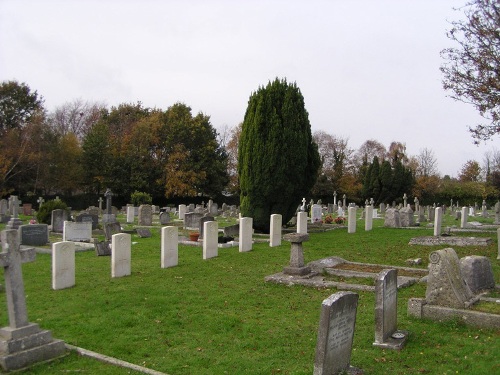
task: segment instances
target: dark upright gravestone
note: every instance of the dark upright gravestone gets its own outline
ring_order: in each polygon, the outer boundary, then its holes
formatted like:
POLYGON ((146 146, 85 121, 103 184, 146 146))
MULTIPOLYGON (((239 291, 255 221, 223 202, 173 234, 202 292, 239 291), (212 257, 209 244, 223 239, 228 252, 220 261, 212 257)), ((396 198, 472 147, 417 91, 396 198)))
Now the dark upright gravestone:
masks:
POLYGON ((48 225, 46 224, 32 224, 28 225, 21 225, 18 230, 21 245, 34 246, 41 246, 45 245, 49 242, 48 225))
POLYGON ((199 232, 200 234, 199 239, 203 239, 204 231, 204 223, 207 222, 211 221, 215 221, 215 218, 212 216, 207 215, 207 216, 202 217, 200 220, 199 228, 199 232))
POLYGON ((57 209, 52 211, 51 223, 52 229, 53 232, 62 233, 64 228, 64 221, 68 221, 69 219, 68 211, 63 209, 57 209))
POLYGON ((97 229, 98 223, 98 215, 89 213, 81 213, 75 217, 76 222, 91 222, 92 224, 92 230, 93 230, 97 229))
POLYGON ((116 222, 110 222, 112 223, 107 222, 109 223, 104 223, 104 227, 105 237, 106 241, 110 241, 112 240, 112 236, 115 234, 121 233, 121 228, 120 223, 116 222))

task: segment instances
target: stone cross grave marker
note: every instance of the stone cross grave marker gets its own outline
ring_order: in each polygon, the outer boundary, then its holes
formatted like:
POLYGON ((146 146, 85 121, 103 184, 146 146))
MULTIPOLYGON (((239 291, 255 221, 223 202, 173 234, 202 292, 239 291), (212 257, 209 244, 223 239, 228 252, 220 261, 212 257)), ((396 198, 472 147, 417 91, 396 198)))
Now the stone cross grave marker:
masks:
POLYGON ((382 348, 400 350, 405 344, 407 336, 407 332, 397 330, 397 269, 388 269, 380 272, 377 277, 375 285, 375 297, 376 301, 375 310, 375 341, 373 345, 382 348))
POLYGON ((4 371, 18 370, 29 366, 37 362, 47 361, 65 354, 65 345, 63 341, 53 339, 50 331, 40 329, 38 325, 28 321, 21 264, 35 260, 35 249, 20 250, 19 238, 16 230, 5 230, 0 233, 3 250, 0 254, 0 265, 4 267, 5 285, 9 322, 9 326, 0 329, 0 364, 4 371))
POLYGON ((322 302, 316 350, 314 369, 313 375, 328 375, 344 373, 353 374, 363 374, 362 370, 355 368, 350 365, 352 346, 354 334, 358 299, 358 294, 346 291, 342 291, 334 294, 329 297, 322 302))

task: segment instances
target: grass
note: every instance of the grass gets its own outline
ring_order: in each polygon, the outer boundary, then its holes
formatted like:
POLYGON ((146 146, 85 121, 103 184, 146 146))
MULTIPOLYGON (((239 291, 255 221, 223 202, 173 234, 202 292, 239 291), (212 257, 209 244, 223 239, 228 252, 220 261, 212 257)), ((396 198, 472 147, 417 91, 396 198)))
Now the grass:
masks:
MULTIPOLYGON (((52 332, 54 336, 70 344, 173 375, 198 374, 312 374, 313 368, 321 301, 338 290, 277 285, 264 282, 264 277, 282 270, 289 262, 290 244, 284 241, 281 247, 271 248, 265 243, 256 243, 251 252, 239 253, 237 248, 219 249, 219 257, 203 261, 201 247, 179 246, 179 266, 167 269, 160 269, 160 230, 152 230, 152 238, 132 237, 132 276, 115 279, 111 278, 110 257, 97 257, 93 251, 76 253, 76 284, 73 288, 57 291, 51 290, 51 256, 37 253, 37 261, 23 265, 29 320, 52 332)), ((398 292, 398 328, 411 331, 408 343, 401 353, 374 348, 374 293, 360 292, 351 364, 364 369, 366 374, 492 374, 500 372, 500 330, 490 330, 468 327, 456 321, 441 323, 407 317, 406 306, 409 297, 425 297, 425 285, 417 284, 398 292)), ((358 233, 348 234, 346 229, 310 234, 310 240, 304 244, 306 262, 330 256, 339 256, 350 261, 406 266, 406 259, 423 258, 422 268, 427 267, 429 254, 438 247, 407 245, 411 237, 432 235, 432 229, 391 229, 382 227, 383 221, 376 219, 373 231, 364 232, 364 222, 358 221, 358 233)), ((65 374, 75 372, 87 374, 136 374, 132 372, 71 354, 57 361, 38 365, 22 374, 65 374)), ((500 280, 500 262, 496 260, 497 252, 496 232, 473 234, 477 236, 489 236, 495 239, 491 246, 455 248, 459 256, 483 255, 491 258, 496 280, 500 280)), ((0 313, 0 326, 8 325, 6 314, 0 313)), ((449 217, 443 226, 457 224, 449 217)), ((5 294, 1 293, 0 304, 5 305, 5 294)))

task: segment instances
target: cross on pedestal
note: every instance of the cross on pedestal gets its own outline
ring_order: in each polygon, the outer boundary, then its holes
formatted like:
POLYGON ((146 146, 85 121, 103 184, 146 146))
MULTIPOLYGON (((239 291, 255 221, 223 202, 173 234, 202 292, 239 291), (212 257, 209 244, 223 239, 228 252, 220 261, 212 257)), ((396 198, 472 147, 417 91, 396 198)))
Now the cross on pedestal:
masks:
POLYGON ((20 328, 28 325, 27 311, 21 265, 22 263, 31 262, 35 260, 36 253, 34 248, 24 250, 20 250, 18 234, 16 230, 4 230, 1 234, 1 239, 3 251, 0 255, 0 266, 4 267, 5 285, 5 289, 7 301, 9 321, 10 328, 20 328))

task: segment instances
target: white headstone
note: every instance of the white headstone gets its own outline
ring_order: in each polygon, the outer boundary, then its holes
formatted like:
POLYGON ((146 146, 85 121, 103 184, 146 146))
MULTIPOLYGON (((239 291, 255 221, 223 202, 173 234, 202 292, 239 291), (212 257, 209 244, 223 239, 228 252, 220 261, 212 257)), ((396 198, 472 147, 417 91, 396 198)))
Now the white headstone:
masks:
POLYGON ((462 207, 461 214, 461 228, 466 228, 468 219, 468 208, 466 207, 462 207))
POLYGON ((239 221, 239 252, 246 252, 252 250, 253 218, 246 217, 242 217, 239 221))
POLYGON ((322 220, 322 209, 321 205, 317 204, 314 204, 311 209, 311 223, 315 223, 323 221, 322 220))
POLYGON ((184 220, 185 212, 186 214, 187 206, 184 204, 180 204, 178 208, 178 216, 180 220, 184 220))
POLYGON ((498 228, 497 231, 497 235, 498 249, 498 253, 497 260, 500 260, 500 228, 498 228))
POLYGON ((348 207, 348 233, 355 233, 356 231, 356 207, 350 206, 352 207, 348 207))
POLYGON ((135 213, 135 207, 131 206, 127 206, 127 223, 134 223, 135 213))
POLYGON ((73 287, 75 284, 75 243, 67 241, 63 241, 52 244, 52 288, 55 290, 63 289, 73 287))
POLYGON ((307 234, 307 212, 305 212, 301 211, 297 213, 297 233, 303 234, 307 234))
POLYGON ((120 233, 112 235, 112 245, 111 260, 112 276, 113 278, 127 276, 131 274, 131 235, 126 233, 120 233))
POLYGON ((92 222, 78 222, 64 221, 63 234, 63 241, 86 242, 90 242, 92 238, 92 222))
POLYGON ((178 227, 174 226, 168 226, 161 229, 161 268, 166 268, 173 267, 178 265, 178 227))
POLYGON ((282 215, 278 214, 273 214, 271 215, 270 224, 270 247, 280 246, 281 245, 282 229, 282 215))
POLYGON ((440 236, 441 232, 442 216, 443 216, 442 209, 441 207, 436 207, 434 213, 435 211, 434 220, 434 236, 440 236))
POLYGON ((204 223, 203 249, 203 259, 208 259, 213 258, 218 256, 218 225, 217 221, 208 221, 204 223))
POLYGON ((365 207, 366 212, 365 217, 365 231, 371 231, 373 226, 373 206, 369 205, 365 207))

